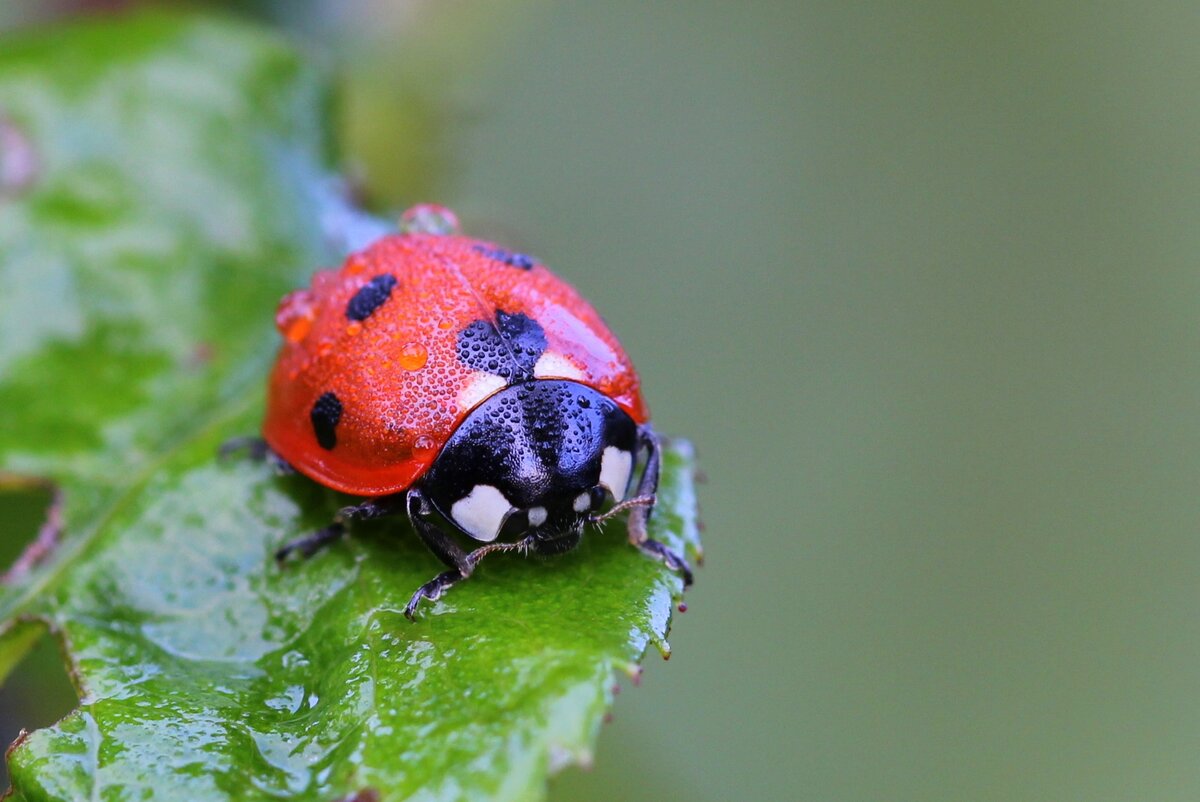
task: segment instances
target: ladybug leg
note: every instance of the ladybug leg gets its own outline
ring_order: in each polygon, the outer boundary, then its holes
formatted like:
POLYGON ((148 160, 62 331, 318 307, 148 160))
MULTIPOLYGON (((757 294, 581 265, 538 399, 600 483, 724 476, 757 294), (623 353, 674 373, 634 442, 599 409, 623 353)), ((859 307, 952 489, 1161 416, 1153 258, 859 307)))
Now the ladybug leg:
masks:
POLYGON ((414 529, 425 545, 446 565, 455 569, 462 569, 466 567, 468 554, 462 548, 431 520, 433 513, 433 506, 419 489, 414 487, 407 492, 407 512, 414 529))
MULTIPOLYGON (((649 537, 647 526, 654 504, 634 506, 630 511, 628 521, 629 542, 651 558, 662 562, 682 576, 685 587, 693 584, 693 574, 686 560, 662 543, 649 537)), ((661 447, 657 435, 648 424, 639 427, 639 445, 647 451, 647 461, 637 487, 637 496, 653 498, 657 490, 661 468, 661 447)))
POLYGON ((265 440, 258 437, 244 436, 231 438, 223 442, 218 449, 218 456, 223 459, 243 450, 248 456, 255 461, 264 459, 268 448, 265 440))
POLYGON ((225 459, 238 452, 244 451, 251 460, 258 461, 265 461, 270 463, 278 475, 291 475, 295 473, 295 469, 269 447, 263 438, 248 436, 232 438, 222 443, 218 450, 218 458, 225 459))
POLYGON ((330 525, 310 534, 284 544, 275 554, 276 560, 281 562, 294 552, 298 552, 305 558, 311 557, 324 546, 342 537, 347 530, 347 523, 354 520, 368 520, 398 513, 399 504, 396 497, 383 497, 376 499, 370 499, 360 504, 341 508, 330 525))
POLYGON ((414 529, 420 538, 433 554, 450 568, 422 586, 413 594, 404 611, 405 616, 411 621, 415 620, 415 612, 422 599, 437 600, 450 587, 469 576, 473 568, 468 559, 469 555, 431 520, 432 506, 419 489, 414 487, 407 493, 407 512, 414 529))
POLYGON ((435 602, 451 587, 469 577, 483 557, 493 552, 506 551, 517 551, 528 553, 534 546, 535 536, 531 535, 515 543, 491 543, 469 552, 464 550, 431 520, 432 507, 419 489, 413 488, 408 493, 408 514, 417 534, 430 550, 450 568, 417 589, 406 606, 404 613, 407 618, 414 621, 417 609, 424 598, 435 602))
POLYGON ((336 521, 330 525, 305 536, 287 542, 275 552, 275 558, 280 564, 295 552, 299 552, 303 558, 309 558, 326 545, 342 537, 345 532, 345 525, 336 521))
POLYGON ((535 548, 535 535, 530 535, 522 540, 514 543, 491 543, 465 554, 463 566, 444 572, 422 586, 414 593, 405 609, 404 614, 411 620, 415 620, 415 613, 422 599, 437 600, 452 586, 468 578, 483 557, 493 552, 518 551, 527 554, 535 548))

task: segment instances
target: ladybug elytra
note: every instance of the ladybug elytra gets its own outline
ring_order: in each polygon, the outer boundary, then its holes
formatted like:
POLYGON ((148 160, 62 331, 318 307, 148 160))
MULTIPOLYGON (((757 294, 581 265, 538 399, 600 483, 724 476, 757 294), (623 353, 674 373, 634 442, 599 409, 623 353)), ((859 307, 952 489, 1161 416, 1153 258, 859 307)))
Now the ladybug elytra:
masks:
POLYGON ((315 273, 310 287, 293 292, 281 301, 276 321, 284 341, 270 378, 261 453, 321 484, 366 500, 342 509, 330 526, 281 547, 279 560, 296 550, 307 555, 342 535, 349 520, 406 514, 423 543, 449 568, 415 591, 404 613, 411 619, 422 599, 436 600, 454 584, 470 576, 481 558, 498 550, 555 555, 576 547, 586 526, 628 509, 629 542, 692 581, 686 560, 646 534, 660 470, 660 450, 632 363, 597 313, 577 292, 532 257, 458 235, 454 213, 437 206, 421 206, 404 213, 401 230, 350 256, 340 269, 315 273), (456 532, 478 542, 473 550, 464 549, 449 532, 456 532), (643 452, 644 468, 634 476, 643 452))

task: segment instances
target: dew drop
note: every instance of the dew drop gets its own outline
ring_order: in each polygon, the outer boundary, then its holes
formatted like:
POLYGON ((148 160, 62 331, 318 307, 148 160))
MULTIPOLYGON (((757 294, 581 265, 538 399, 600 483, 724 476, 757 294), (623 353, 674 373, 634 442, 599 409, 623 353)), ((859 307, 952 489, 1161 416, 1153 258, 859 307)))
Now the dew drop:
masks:
POLYGON ((426 347, 419 343, 413 342, 405 345, 400 351, 398 358, 398 362, 401 367, 407 370, 413 371, 421 369, 426 365, 428 358, 428 351, 426 347))
POLYGON ((454 325, 454 320, 448 318, 444 318, 438 322, 438 326, 440 329, 447 330, 451 329, 454 325))
POLYGON ((359 334, 362 330, 363 326, 360 321, 352 321, 347 325, 346 330, 347 334, 354 336, 359 334))
POLYGON ((316 307, 314 297, 309 290, 302 289, 291 292, 282 299, 277 309, 275 320, 277 328, 281 334, 288 342, 299 343, 309 334, 316 317, 316 307))
POLYGON ((367 267, 367 263, 364 257, 359 254, 353 254, 346 260, 344 268, 345 273, 349 275, 354 275, 359 274, 365 271, 367 267))
POLYGON ((436 455, 437 451, 437 447, 433 438, 427 435, 421 435, 414 440, 413 449, 413 455, 416 460, 423 462, 431 462, 436 455))
POLYGON ((410 234, 455 235, 461 231, 458 219, 453 211, 445 207, 434 204, 421 204, 413 207, 405 211, 400 218, 400 228, 403 233, 410 234))
POLYGON ((334 345, 331 340, 326 340, 321 342, 317 350, 318 356, 324 357, 325 356, 332 352, 334 345))

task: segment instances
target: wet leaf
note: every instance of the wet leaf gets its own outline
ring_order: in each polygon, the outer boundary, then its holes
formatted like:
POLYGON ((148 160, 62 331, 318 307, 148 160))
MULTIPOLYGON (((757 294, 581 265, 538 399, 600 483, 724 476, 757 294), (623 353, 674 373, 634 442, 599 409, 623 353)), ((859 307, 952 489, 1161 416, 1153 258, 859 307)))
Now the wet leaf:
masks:
MULTIPOLYGON (((15 798, 29 800, 122 799, 332 799, 374 788, 382 799, 525 798, 540 796, 548 770, 588 759, 616 670, 632 671, 649 643, 664 641, 679 579, 625 545, 619 524, 589 537, 577 552, 549 561, 496 558, 412 624, 401 615, 411 591, 441 569, 405 524, 359 525, 354 535, 304 563, 279 570, 270 556, 280 543, 323 524, 346 499, 298 477, 277 477, 262 463, 214 458, 223 439, 258 429, 265 372, 277 345, 271 317, 280 295, 381 229, 342 205, 329 178, 328 81, 280 40, 239 23, 145 14, 0 42, 0 165, 17 160, 21 179, 0 192, 0 482, 16 486, 34 476, 52 480, 63 494, 62 535, 0 588, 0 668, 7 672, 44 626, 60 639, 82 702, 62 722, 24 737, 8 755, 15 798)), ((670 446, 654 533, 677 548, 697 549, 689 448, 670 446)))

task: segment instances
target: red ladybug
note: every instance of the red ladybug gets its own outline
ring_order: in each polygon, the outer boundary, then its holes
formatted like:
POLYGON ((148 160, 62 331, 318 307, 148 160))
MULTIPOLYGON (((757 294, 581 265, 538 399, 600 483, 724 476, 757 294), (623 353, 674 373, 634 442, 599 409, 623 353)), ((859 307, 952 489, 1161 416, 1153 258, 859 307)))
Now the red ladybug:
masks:
POLYGON ((329 527, 285 545, 276 556, 281 559, 297 549, 307 556, 344 533, 346 521, 406 513, 419 537, 450 568, 416 590, 404 612, 411 618, 422 599, 436 600, 451 586, 469 576, 482 557, 498 550, 557 555, 577 546, 585 526, 627 509, 630 543, 692 580, 690 568, 682 557, 646 535, 659 475, 660 451, 631 361, 596 312, 575 290, 529 256, 454 234, 458 225, 451 211, 426 205, 406 212, 401 234, 383 238, 348 258, 340 270, 317 272, 309 288, 293 292, 281 301, 276 322, 285 341, 270 378, 263 452, 321 484, 368 500, 342 509, 329 527), (470 551, 459 546, 446 527, 484 544, 470 551), (643 450, 646 465, 634 483, 634 469, 643 450))

